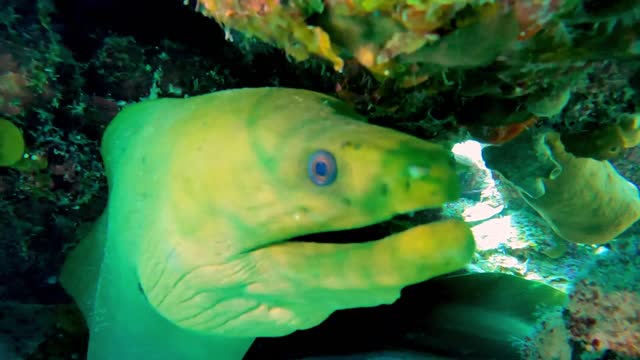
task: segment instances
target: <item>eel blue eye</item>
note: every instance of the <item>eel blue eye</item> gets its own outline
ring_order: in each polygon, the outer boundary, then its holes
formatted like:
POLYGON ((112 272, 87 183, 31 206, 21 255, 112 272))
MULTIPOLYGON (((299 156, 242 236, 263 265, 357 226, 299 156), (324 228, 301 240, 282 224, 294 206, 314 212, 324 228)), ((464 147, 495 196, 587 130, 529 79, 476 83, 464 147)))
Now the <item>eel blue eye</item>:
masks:
POLYGON ((328 185, 334 182, 337 176, 337 164, 334 156, 329 152, 325 150, 317 150, 310 156, 308 164, 308 176, 313 183, 320 186, 328 185))

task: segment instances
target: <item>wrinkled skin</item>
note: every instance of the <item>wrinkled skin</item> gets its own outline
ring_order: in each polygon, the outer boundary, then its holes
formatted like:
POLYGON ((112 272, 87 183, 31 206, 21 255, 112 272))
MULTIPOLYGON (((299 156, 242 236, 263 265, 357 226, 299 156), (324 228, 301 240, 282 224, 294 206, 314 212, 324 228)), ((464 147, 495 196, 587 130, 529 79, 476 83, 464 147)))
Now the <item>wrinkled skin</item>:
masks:
POLYGON ((129 106, 114 120, 104 135, 102 151, 110 189, 108 209, 65 264, 61 282, 82 308, 90 329, 89 359, 138 359, 240 359, 255 337, 283 335, 319 324, 335 310, 392 303, 399 297, 401 288, 460 268, 469 261, 475 245, 468 227, 460 221, 449 220, 418 226, 382 239, 363 243, 341 244, 286 241, 297 236, 355 228, 386 221, 397 214, 439 206, 458 197, 459 188, 449 152, 439 146, 394 131, 367 124, 334 98, 303 90, 269 88, 232 90, 186 99, 166 99, 129 106), (335 156, 338 172, 334 183, 320 187, 310 180, 307 170, 310 155, 321 148, 335 156))

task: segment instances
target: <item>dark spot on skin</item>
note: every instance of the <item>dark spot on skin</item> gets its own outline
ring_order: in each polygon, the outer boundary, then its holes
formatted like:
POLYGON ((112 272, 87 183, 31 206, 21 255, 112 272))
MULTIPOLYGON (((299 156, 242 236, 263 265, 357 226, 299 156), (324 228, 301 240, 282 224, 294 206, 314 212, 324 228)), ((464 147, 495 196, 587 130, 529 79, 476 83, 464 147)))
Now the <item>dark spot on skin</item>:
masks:
POLYGON ((344 148, 352 148, 356 150, 360 149, 361 148, 361 144, 358 143, 354 143, 350 141, 346 141, 342 143, 341 147, 344 148))
POLYGON ((383 196, 387 196, 389 192, 389 188, 387 184, 386 183, 382 183, 380 187, 380 194, 383 196))
POLYGON ((342 203, 347 206, 351 206, 352 205, 352 201, 348 198, 345 197, 341 198, 342 203))
POLYGON ((140 282, 138 282, 138 289, 139 291, 145 299, 146 300, 147 298, 143 288, 140 282))
POLYGON ((405 190, 408 191, 410 190, 411 186, 411 181, 406 181, 405 184, 405 190))

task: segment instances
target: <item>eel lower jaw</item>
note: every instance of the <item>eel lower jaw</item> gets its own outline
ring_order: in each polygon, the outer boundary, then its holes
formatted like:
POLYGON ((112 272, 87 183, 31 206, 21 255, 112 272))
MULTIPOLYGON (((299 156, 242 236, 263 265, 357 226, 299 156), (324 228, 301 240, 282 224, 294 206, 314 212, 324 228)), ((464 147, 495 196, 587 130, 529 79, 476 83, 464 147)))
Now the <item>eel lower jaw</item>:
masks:
POLYGON ((345 230, 317 233, 300 236, 286 240, 288 242, 303 242, 334 243, 342 244, 351 243, 359 243, 380 240, 392 234, 404 231, 413 227, 430 223, 445 219, 440 208, 433 209, 425 209, 397 215, 389 220, 361 227, 345 230))

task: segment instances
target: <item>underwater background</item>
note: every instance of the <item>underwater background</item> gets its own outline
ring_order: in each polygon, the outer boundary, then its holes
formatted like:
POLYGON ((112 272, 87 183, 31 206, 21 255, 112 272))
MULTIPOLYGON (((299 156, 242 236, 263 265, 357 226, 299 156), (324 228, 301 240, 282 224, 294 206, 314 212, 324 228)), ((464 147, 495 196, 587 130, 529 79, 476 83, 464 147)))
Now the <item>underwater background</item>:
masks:
POLYGON ((283 337, 258 338, 243 358, 247 359, 640 359, 640 169, 640 5, 637 1, 561 0, 358 0, 240 1, 0 0, 0 359, 86 359, 89 332, 82 313, 60 283, 61 267, 88 228, 104 212, 109 194, 100 146, 105 129, 125 106, 159 98, 187 98, 229 89, 268 87, 307 89, 339 99, 371 123, 444 146, 455 160, 461 196, 435 209, 413 212, 349 234, 350 241, 367 241, 445 218, 463 219, 475 238, 475 251, 463 269, 404 288, 401 298, 392 305, 338 311, 319 326, 283 337))

